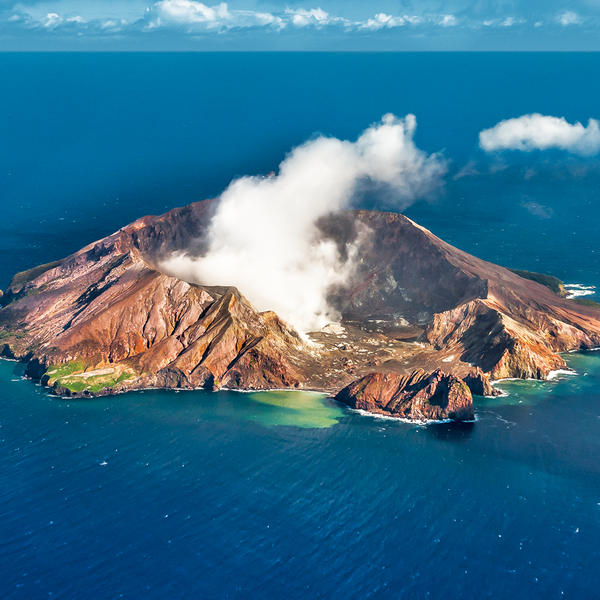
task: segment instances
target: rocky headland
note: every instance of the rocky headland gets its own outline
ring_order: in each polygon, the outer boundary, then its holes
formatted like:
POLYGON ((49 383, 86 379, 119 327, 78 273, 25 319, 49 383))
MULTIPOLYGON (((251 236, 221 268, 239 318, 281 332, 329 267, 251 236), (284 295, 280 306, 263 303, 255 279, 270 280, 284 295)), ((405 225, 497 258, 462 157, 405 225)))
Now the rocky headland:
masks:
POLYGON ((401 214, 372 211, 350 211, 331 215, 318 223, 322 236, 336 242, 342 254, 347 244, 362 239, 358 265, 348 285, 331 290, 328 301, 342 314, 342 321, 310 334, 308 340, 272 312, 258 312, 236 287, 201 286, 173 277, 159 267, 171 253, 186 250, 200 256, 205 249, 204 238, 214 211, 215 201, 203 201, 159 215, 143 218, 57 262, 17 274, 0 300, 0 354, 28 362, 27 373, 61 395, 90 396, 150 387, 260 390, 288 388, 324 391, 345 398, 348 405, 407 418, 468 418, 465 384, 476 394, 493 395, 492 380, 510 377, 545 379, 551 371, 566 368, 561 352, 600 346, 600 310, 562 297, 543 285, 456 249, 401 214), (361 390, 361 401, 351 389, 361 390), (367 229, 370 236, 358 236, 367 229))
POLYGON ((372 373, 354 382, 340 391, 335 397, 337 401, 354 409, 367 411, 371 413, 417 421, 442 420, 447 419, 465 421, 474 420, 474 411, 471 391, 463 380, 451 374, 447 374, 439 369, 428 375, 420 368, 407 375, 399 375, 395 373, 372 373))

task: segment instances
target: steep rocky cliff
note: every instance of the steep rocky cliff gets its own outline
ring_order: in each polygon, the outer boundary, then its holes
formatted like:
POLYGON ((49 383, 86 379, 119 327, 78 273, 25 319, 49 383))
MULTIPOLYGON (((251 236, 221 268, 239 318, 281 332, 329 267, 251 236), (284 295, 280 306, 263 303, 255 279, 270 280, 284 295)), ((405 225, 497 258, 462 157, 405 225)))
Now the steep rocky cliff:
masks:
POLYGON ((474 420, 474 412, 472 394, 465 382, 453 375, 444 373, 439 369, 428 375, 423 370, 419 369, 407 375, 401 376, 394 373, 372 373, 356 381, 343 389, 335 396, 336 400, 352 408, 382 415, 421 421, 449 419, 463 421, 474 420))

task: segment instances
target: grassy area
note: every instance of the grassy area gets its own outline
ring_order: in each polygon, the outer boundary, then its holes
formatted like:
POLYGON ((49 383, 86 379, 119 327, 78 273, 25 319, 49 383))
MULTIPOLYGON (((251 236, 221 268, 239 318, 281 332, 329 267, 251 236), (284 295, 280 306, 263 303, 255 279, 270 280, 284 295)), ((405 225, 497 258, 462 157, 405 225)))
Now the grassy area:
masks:
POLYGON ((575 302, 580 305, 594 308, 599 309, 600 309, 600 303, 590 299, 580 298, 575 298, 574 301, 575 302))
POLYGON ((133 377, 133 374, 125 372, 120 374, 116 373, 86 377, 65 377, 60 379, 57 384, 75 393, 80 393, 86 391, 93 393, 98 393, 104 389, 113 387, 125 380, 133 377))
MULTIPOLYGON (((553 276, 541 274, 533 272, 525 271, 514 269, 507 269, 523 278, 531 280, 544 285, 562 297, 566 297, 568 292, 565 289, 562 281, 553 276)), ((600 309, 600 303, 590 299, 582 298, 573 298, 572 301, 579 305, 593 308, 600 309)))
POLYGON ((21 287, 40 276, 44 273, 61 265, 64 260, 60 260, 37 266, 33 268, 16 274, 13 278, 9 286, 9 290, 13 287, 21 287))
POLYGON ((99 393, 104 389, 113 387, 125 380, 135 376, 130 372, 123 372, 119 369, 115 369, 115 372, 102 374, 84 376, 86 365, 83 361, 73 361, 66 364, 61 364, 51 365, 47 370, 45 375, 49 378, 47 383, 51 386, 65 388, 74 393, 90 392, 91 393, 99 393))
POLYGON ((23 330, 15 332, 9 329, 4 330, 0 331, 0 341, 8 341, 9 339, 16 340, 21 340, 27 337, 27 330, 23 330))
POLYGON ((508 269, 508 270, 525 279, 531 280, 547 287, 559 296, 564 297, 567 295, 562 281, 554 276, 527 271, 514 269, 508 269))
POLYGON ((85 367, 84 363, 81 361, 73 361, 63 365, 51 365, 46 372, 46 374, 49 378, 49 382, 52 383, 57 380, 62 378, 76 373, 80 373, 84 371, 85 367))

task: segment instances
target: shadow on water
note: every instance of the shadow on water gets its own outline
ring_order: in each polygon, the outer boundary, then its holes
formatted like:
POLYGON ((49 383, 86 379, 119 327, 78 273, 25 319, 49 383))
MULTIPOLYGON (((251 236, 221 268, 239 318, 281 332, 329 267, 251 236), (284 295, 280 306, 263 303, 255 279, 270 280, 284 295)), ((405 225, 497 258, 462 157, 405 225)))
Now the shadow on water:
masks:
POLYGON ((455 443, 464 443, 470 438, 474 431, 475 426, 475 422, 450 422, 446 423, 436 423, 430 424, 425 428, 428 433, 437 439, 455 443))

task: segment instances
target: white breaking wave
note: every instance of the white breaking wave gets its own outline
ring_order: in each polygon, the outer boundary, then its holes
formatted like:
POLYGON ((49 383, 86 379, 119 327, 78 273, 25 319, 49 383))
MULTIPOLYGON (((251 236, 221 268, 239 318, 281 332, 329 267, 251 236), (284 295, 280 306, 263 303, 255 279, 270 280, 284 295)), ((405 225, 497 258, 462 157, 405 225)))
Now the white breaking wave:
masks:
POLYGON ((557 376, 562 375, 577 375, 579 374, 575 371, 570 369, 559 369, 550 372, 547 377, 548 382, 549 381, 555 379, 557 376))
MULTIPOLYGON (((434 419, 426 420, 414 420, 401 417, 396 417, 374 413, 361 409, 356 409, 349 407, 346 405, 342 405, 347 409, 355 413, 377 419, 391 421, 400 422, 415 426, 426 426, 432 424, 445 424, 455 422, 451 419, 444 419, 438 420, 434 419)), ((472 421, 461 421, 467 423, 473 422, 478 419, 476 418, 472 421)))
POLYGON ((569 299, 586 296, 595 295, 596 286, 587 286, 579 284, 565 284, 564 287, 568 292, 566 297, 569 299))

